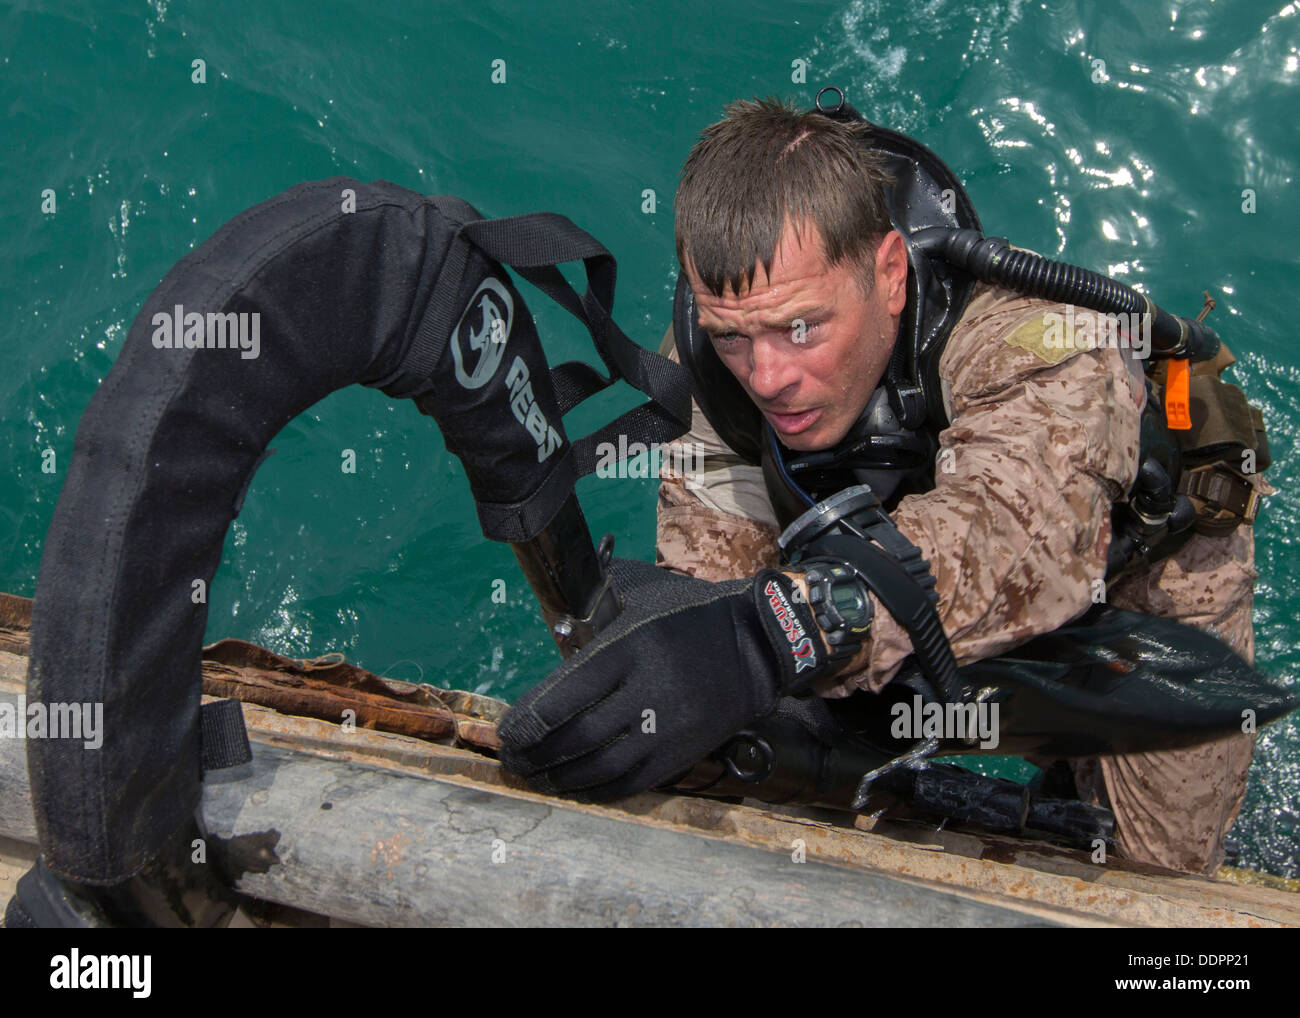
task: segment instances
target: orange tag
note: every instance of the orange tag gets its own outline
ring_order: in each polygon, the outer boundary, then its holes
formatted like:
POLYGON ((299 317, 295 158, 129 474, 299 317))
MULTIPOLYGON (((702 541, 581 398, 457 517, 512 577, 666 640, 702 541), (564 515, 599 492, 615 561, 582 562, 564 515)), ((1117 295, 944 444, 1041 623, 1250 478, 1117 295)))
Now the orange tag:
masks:
POLYGON ((1168 427, 1172 430, 1190 430, 1192 426, 1189 404, 1190 371, 1188 361, 1184 359, 1172 359, 1167 362, 1167 374, 1165 392, 1165 408, 1168 427))

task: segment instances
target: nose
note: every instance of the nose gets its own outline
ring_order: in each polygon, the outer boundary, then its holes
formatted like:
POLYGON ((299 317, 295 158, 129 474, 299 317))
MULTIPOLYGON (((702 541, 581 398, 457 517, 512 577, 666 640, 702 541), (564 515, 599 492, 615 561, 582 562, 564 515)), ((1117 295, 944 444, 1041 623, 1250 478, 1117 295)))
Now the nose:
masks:
POLYGON ((793 358, 777 344, 768 341, 764 338, 756 338, 751 345, 752 366, 750 376, 750 387, 756 397, 767 402, 779 402, 781 397, 798 385, 799 373, 793 358))

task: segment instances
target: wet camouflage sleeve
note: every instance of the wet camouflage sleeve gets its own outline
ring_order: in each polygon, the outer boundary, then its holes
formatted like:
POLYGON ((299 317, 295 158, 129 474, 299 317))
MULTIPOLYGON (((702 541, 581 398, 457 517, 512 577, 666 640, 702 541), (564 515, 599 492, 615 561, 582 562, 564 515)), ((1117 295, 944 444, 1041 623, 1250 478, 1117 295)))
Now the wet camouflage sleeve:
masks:
MULTIPOLYGON (((760 468, 743 463, 723 442, 694 403, 691 431, 672 445, 670 454, 663 456, 657 518, 657 565, 714 582, 753 575, 763 568, 778 566, 778 527, 764 485, 760 468)), ((677 361, 670 328, 659 351, 677 361)))

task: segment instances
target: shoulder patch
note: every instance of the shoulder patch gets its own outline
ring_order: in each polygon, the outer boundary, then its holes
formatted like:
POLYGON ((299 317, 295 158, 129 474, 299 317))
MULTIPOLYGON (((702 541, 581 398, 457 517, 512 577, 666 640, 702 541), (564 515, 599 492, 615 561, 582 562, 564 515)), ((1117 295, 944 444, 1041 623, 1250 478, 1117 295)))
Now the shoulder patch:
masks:
POLYGON ((1054 365, 1083 347, 1075 341, 1075 323, 1064 315, 1047 312, 1025 322, 1003 337, 1006 343, 1027 350, 1046 363, 1054 365))

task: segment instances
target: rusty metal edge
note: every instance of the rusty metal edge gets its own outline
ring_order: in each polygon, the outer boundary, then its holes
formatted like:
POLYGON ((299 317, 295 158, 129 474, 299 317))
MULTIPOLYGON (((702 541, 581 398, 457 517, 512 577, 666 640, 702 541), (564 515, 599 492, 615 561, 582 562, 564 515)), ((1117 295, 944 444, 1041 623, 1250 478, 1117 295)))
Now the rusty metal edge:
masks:
MULTIPOLYGON (((564 808, 788 854, 794 837, 804 840, 809 859, 943 889, 984 902, 1072 923, 1175 926, 1264 926, 1300 924, 1300 896, 1265 888, 1245 888, 1192 877, 1144 877, 1098 868, 1091 879, 958 855, 824 822, 781 815, 777 810, 650 793, 624 801, 618 808, 563 802, 564 808)), ((281 714, 269 708, 244 703, 246 723, 254 741, 335 760, 376 767, 393 772, 467 784, 498 795, 529 799, 553 805, 557 802, 525 790, 494 761, 479 754, 405 736, 362 729, 345 730, 335 723, 281 714)), ((25 659, 0 653, 0 687, 21 692, 25 659)))

